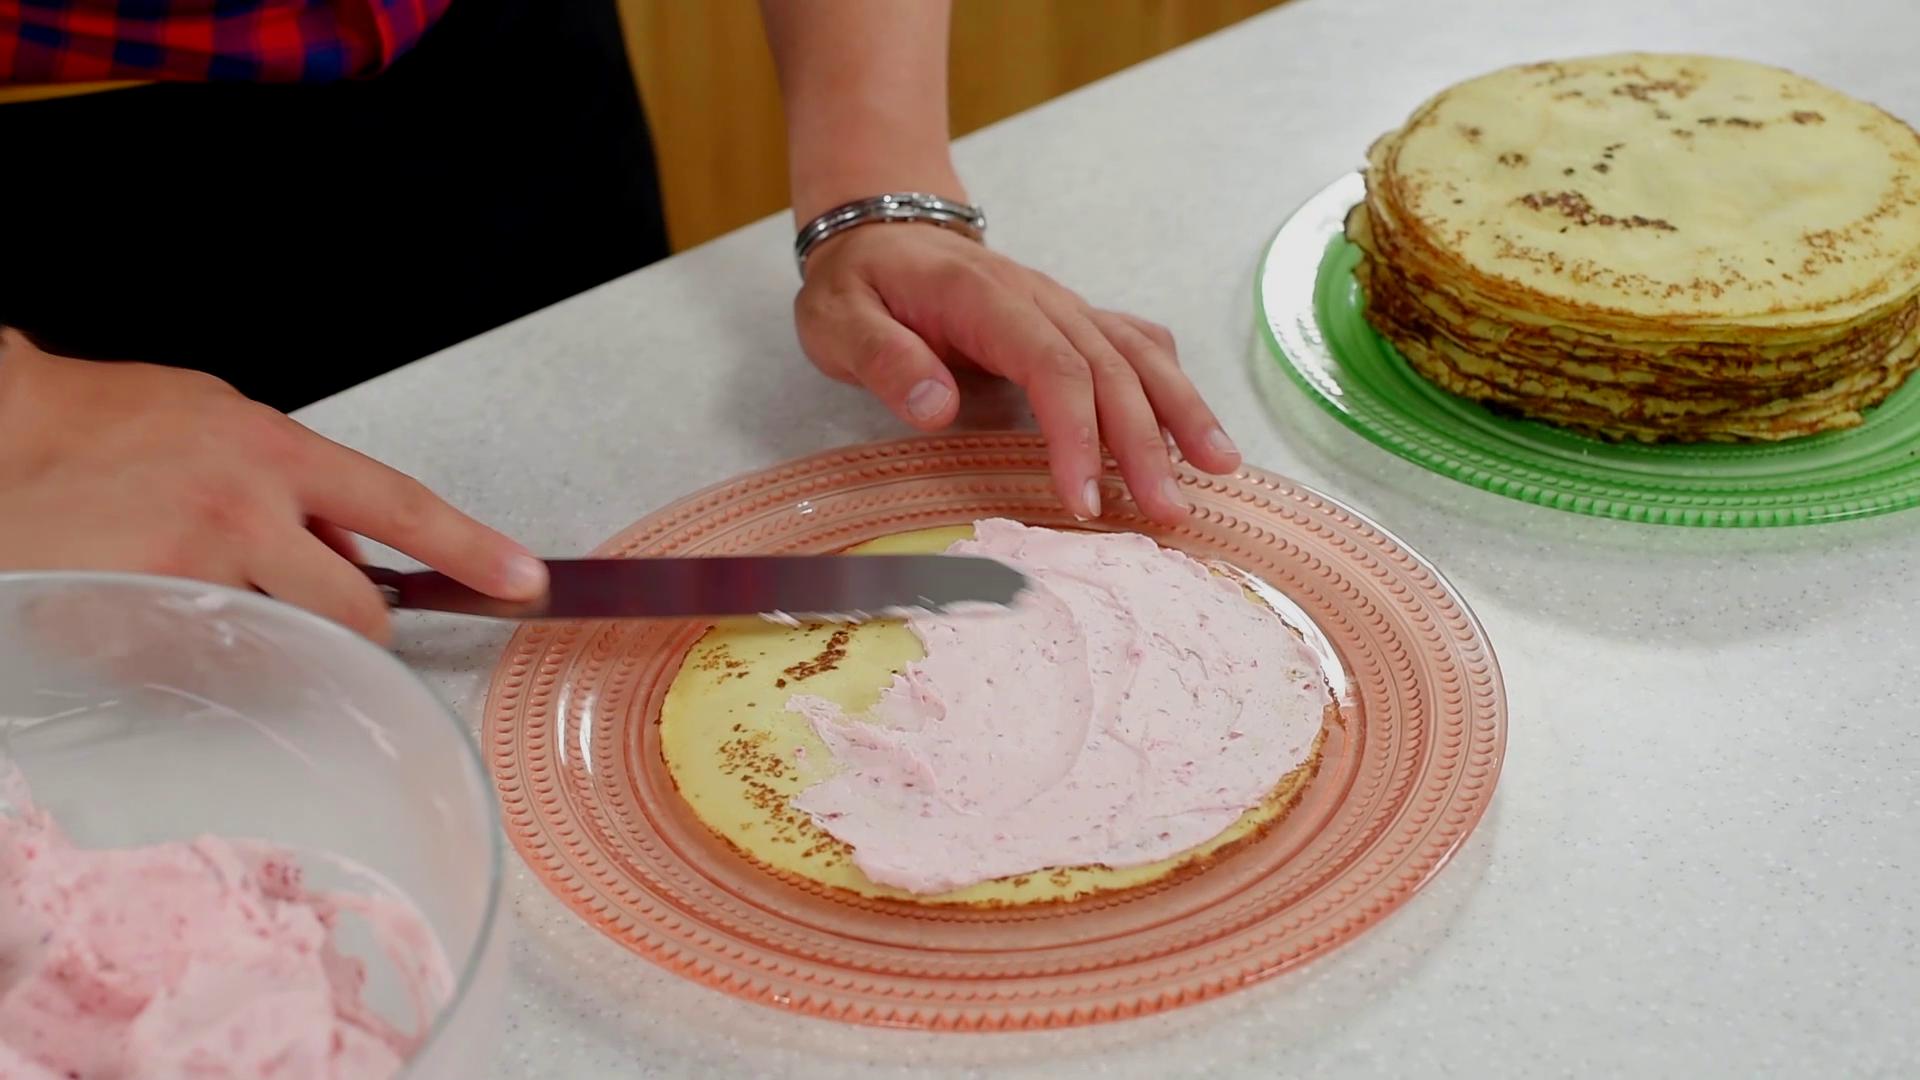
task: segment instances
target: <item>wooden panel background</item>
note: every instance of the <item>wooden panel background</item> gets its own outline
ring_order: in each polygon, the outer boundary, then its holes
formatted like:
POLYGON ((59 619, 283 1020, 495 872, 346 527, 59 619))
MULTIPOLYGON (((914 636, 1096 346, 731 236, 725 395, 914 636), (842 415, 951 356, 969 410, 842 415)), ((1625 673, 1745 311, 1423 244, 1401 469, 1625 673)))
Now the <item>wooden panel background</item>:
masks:
MULTIPOLYGON (((756 0, 621 0, 629 48, 654 130, 670 231, 676 248, 689 247, 787 205, 783 123, 771 57, 762 34, 756 0)), ((959 136, 1273 6, 1283 0, 955 0, 951 85, 953 133, 959 136)))

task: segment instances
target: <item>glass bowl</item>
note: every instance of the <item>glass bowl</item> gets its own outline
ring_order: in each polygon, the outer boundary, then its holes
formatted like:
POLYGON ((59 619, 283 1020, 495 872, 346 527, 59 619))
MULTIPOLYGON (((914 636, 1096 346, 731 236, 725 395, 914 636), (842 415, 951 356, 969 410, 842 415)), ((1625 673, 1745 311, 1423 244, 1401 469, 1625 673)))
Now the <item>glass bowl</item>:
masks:
MULTIPOLYGON (((408 1077, 465 1077, 481 1071, 502 1002, 505 954, 500 906, 502 854, 495 799, 469 735, 447 708, 397 658, 333 623, 258 595, 179 580, 107 574, 0 573, 0 768, 81 847, 124 847, 190 839, 201 834, 263 840, 299 853, 307 883, 317 888, 369 892, 369 881, 326 856, 338 856, 383 879, 415 905, 438 937, 456 981, 423 1046, 408 1064, 408 1077)), ((416 1018, 403 984, 363 928, 343 925, 339 945, 367 962, 367 1001, 403 1031, 416 1030, 416 1018)))

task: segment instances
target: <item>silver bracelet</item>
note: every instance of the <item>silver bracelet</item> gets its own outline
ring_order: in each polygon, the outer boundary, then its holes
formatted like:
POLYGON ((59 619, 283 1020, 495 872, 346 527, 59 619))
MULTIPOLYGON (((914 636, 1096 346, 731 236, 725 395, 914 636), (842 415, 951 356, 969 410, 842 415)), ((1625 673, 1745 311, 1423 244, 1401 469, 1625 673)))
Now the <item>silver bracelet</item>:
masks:
POLYGON ((821 243, 843 232, 868 224, 897 222, 932 224, 983 242, 987 223, 985 214, 980 208, 930 194, 909 192, 883 194, 837 206, 815 218, 798 232, 794 245, 796 263, 803 277, 808 254, 821 243))

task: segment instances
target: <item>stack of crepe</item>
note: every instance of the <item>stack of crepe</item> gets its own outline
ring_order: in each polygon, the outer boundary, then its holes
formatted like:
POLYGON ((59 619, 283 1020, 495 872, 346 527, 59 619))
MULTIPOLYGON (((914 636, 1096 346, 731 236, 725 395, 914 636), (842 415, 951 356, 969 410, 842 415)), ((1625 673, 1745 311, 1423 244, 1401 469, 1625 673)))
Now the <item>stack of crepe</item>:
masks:
POLYGON ((1863 411, 1896 390, 1920 361, 1920 135, 1882 111, 1783 70, 1722 58, 1633 54, 1513 68, 1461 84, 1438 95, 1370 149, 1366 200, 1349 216, 1347 235, 1364 253, 1357 271, 1370 321, 1420 374, 1447 390, 1501 409, 1611 439, 1698 441, 1776 440, 1860 424, 1863 411))

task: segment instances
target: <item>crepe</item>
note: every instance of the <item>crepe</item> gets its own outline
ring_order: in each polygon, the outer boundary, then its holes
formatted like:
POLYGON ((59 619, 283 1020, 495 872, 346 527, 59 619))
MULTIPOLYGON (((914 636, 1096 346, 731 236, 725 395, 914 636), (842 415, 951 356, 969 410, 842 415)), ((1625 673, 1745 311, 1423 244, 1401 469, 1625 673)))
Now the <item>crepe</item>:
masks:
MULTIPOLYGON (((1120 869, 1096 866, 1055 868, 986 881, 944 893, 918 894, 874 883, 853 864, 852 851, 793 805, 793 799, 835 773, 833 756, 805 718, 785 706, 796 694, 825 699, 849 714, 862 714, 877 702, 895 674, 924 656, 919 640, 900 623, 883 622, 843 626, 719 626, 697 642, 670 686, 661 711, 661 742, 665 762, 682 798, 708 828, 745 856, 776 874, 863 896, 917 904, 999 907, 1057 903, 1140 886, 1194 871, 1272 827, 1296 803, 1319 763, 1320 742, 1316 741, 1307 762, 1280 780, 1264 800, 1210 840, 1157 863, 1120 869)), ((964 527, 903 534, 854 549, 865 552, 926 553, 942 551, 972 531, 964 527)))
POLYGON ((1514 412, 1611 438, 1699 440, 1777 439, 1855 425, 1920 363, 1920 136, 1888 114, 1790 73, 1740 60, 1633 54, 1512 68, 1461 84, 1438 95, 1370 150, 1366 200, 1350 217, 1346 234, 1364 253, 1357 272, 1370 320, 1419 373, 1452 392, 1514 412))

